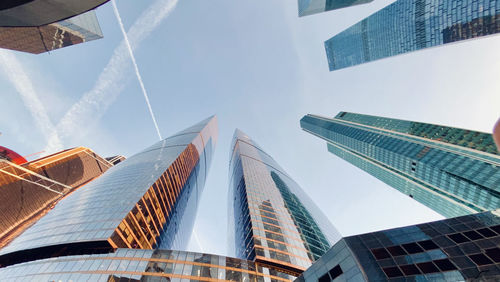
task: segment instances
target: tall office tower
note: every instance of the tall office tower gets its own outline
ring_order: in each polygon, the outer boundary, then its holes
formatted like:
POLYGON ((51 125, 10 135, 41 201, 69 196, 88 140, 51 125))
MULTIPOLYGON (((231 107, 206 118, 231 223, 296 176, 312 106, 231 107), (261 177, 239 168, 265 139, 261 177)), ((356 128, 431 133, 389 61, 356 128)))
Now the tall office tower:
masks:
POLYGON ((476 214, 399 228, 346 237, 333 246, 329 251, 298 278, 295 282, 313 281, 317 282, 340 281, 477 281, 499 281, 500 275, 500 210, 476 214))
POLYGON ((341 112, 334 118, 328 118, 312 115, 306 115, 300 121, 302 129, 327 141, 328 151, 369 173, 392 187, 409 196, 446 217, 453 217, 496 209, 500 207, 500 156, 490 134, 456 128, 409 121, 350 113, 341 112))
POLYGON ((336 35, 325 42, 325 47, 330 71, 336 70, 380 59, 440 45, 500 33, 500 0, 480 0, 476 1, 470 0, 459 1, 451 0, 398 0, 393 3, 336 35))
POLYGON ((0 265, 5 266, 38 259, 81 254, 108 253, 117 248, 128 248, 143 249, 166 248, 183 249, 190 237, 199 198, 203 188, 208 168, 216 142, 217 126, 215 117, 211 117, 191 127, 155 144, 108 170, 105 174, 70 194, 62 200, 47 214, 0 251, 0 265))
POLYGON ((58 201, 67 194, 103 174, 112 165, 88 148, 81 147, 67 150, 29 162, 10 150, 7 159, 0 159, 0 199, 1 203, 0 208, 0 247, 4 246, 32 223, 40 218, 58 201))
POLYGON ((328 250, 333 243, 340 239, 340 235, 327 219, 301 189, 277 163, 243 132, 236 130, 233 138, 229 171, 229 238, 228 242, 230 250, 234 252, 237 257, 254 261, 291 274, 297 276, 328 250))
POLYGON ((300 17, 332 10, 348 7, 356 5, 368 3, 374 0, 298 0, 298 12, 300 17))
POLYGON ((36 54, 52 51, 61 48, 90 41, 103 38, 103 36, 94 10, 89 12, 58 22, 38 27, 0 27, 0 48, 8 49, 36 54))
POLYGON ((109 0, 31 0, 4 0, 0 2, 0 27, 34 27, 46 25, 67 19, 89 11, 109 1, 109 0))

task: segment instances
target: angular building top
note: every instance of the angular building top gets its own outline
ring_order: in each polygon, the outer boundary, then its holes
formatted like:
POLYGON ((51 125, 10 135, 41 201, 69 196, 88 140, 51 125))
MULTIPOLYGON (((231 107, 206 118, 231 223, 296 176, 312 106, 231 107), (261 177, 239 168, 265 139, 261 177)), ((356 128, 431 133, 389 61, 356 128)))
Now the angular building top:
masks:
POLYGON ((95 8, 109 1, 109 0, 31 0, 2 0, 0 4, 0 27, 37 27, 57 22, 79 15, 95 8))
POLYGON ((113 167, 104 175, 66 197, 50 212, 11 243, 0 251, 0 264, 4 265, 26 261, 28 252, 30 259, 83 253, 108 252, 114 247, 151 249, 157 247, 182 249, 186 244, 190 236, 198 201, 203 188, 208 168, 216 142, 217 126, 215 117, 211 117, 187 129, 157 143, 124 161, 120 165, 113 167))
POLYGON ((500 0, 461 1, 449 0, 398 0, 393 3, 336 35, 325 42, 326 52, 330 71, 336 70, 380 59, 440 45, 493 34, 500 33, 500 0))
POLYGON ((343 8, 366 3, 372 2, 374 0, 298 0, 298 11, 300 17, 327 11, 343 8))
POLYGON ((328 252, 298 278, 295 282, 314 281, 421 281, 497 281, 500 276, 500 210, 493 211, 416 225, 358 235, 346 237, 333 246, 328 252))
POLYGON ((0 27, 0 48, 8 49, 36 54, 52 51, 61 48, 102 38, 104 38, 94 10, 89 12, 58 22, 38 27, 0 27))
POLYGON ((107 254, 81 255, 70 256, 39 260, 6 267, 0 269, 0 275, 3 281, 130 281, 271 281, 276 282, 293 280, 294 277, 276 271, 253 262, 229 257, 207 254, 159 249, 155 250, 118 249, 114 252, 107 254))
POLYGON ((271 266, 294 275, 298 275, 329 249, 331 245, 340 239, 340 235, 327 219, 291 177, 265 152, 243 132, 236 130, 233 138, 229 171, 229 247, 239 258, 252 260, 261 264, 271 266))
POLYGON ((486 211, 500 208, 500 157, 492 139, 491 134, 437 125, 350 113, 340 112, 334 119, 311 115, 304 116, 300 121, 302 129, 327 141, 328 150, 334 154, 362 169, 403 193, 411 197, 446 217, 451 217, 486 211))

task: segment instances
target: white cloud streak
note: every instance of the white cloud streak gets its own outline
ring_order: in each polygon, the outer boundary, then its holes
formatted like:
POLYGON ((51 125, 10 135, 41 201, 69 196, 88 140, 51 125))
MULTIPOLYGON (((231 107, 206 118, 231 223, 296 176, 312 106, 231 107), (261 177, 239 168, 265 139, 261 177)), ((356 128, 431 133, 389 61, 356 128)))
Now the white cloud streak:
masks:
MULTIPOLYGON (((119 95, 122 91, 125 85, 124 80, 126 70, 130 61, 125 39, 115 49, 110 60, 101 73, 97 81, 92 89, 84 94, 79 101, 75 103, 60 121, 57 127, 60 138, 70 138, 79 139, 87 134, 91 127, 96 124, 119 95)), ((173 11, 179 0, 158 0, 146 9, 131 27, 127 33, 131 49, 135 50, 144 39, 148 37, 155 28, 173 11)), ((46 151, 51 150, 47 146, 46 151)))
POLYGON ((143 82, 135 57, 126 32, 119 12, 116 4, 115 0, 111 0, 112 4, 114 13, 117 19, 127 47, 130 57, 132 61, 135 72, 147 105, 152 119, 158 135, 160 140, 163 140, 156 120, 149 100, 148 95, 143 82))
POLYGON ((58 134, 54 125, 50 119, 44 106, 40 99, 38 97, 31 81, 24 69, 21 63, 11 51, 0 50, 0 67, 4 72, 6 76, 13 85, 21 97, 24 104, 31 114, 38 128, 44 136, 47 142, 47 148, 54 150, 62 149, 62 144, 58 134))

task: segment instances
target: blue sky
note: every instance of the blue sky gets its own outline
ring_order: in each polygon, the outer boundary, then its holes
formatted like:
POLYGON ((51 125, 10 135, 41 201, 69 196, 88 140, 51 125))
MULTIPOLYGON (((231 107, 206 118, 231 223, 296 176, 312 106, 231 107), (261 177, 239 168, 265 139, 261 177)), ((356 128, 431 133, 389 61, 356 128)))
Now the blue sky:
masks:
MULTIPOLYGON (((307 113, 333 116, 340 111, 347 111, 434 123, 489 132, 500 115, 500 36, 493 36, 407 54, 329 73, 323 43, 327 39, 391 2, 384 0, 377 0, 365 5, 298 18, 296 1, 163 0, 147 1, 117 0, 118 8, 135 50, 135 56, 162 134, 166 137, 213 114, 217 114, 219 123, 218 144, 199 209, 195 229, 200 244, 192 239, 188 249, 226 255, 227 177, 230 143, 235 128, 240 128, 266 150, 302 187, 325 213, 344 236, 439 219, 440 216, 358 169, 327 152, 325 142, 302 131, 299 125, 300 118, 307 113)), ((158 138, 126 49, 119 47, 123 39, 110 2, 97 10, 104 39, 57 50, 49 54, 33 55, 0 50, 0 96, 3 107, 0 113, 0 143, 24 155, 46 149, 86 146, 105 156, 120 154, 128 156, 156 142, 158 138), (57 132, 57 140, 47 130, 57 132)))

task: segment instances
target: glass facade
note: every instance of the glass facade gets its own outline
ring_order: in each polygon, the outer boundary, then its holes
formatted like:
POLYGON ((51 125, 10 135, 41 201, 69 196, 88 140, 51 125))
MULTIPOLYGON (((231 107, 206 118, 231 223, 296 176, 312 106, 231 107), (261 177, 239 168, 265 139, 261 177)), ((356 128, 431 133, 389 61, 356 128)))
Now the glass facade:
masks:
POLYGON ((328 250, 333 243, 340 239, 340 235, 327 219, 301 189, 279 165, 253 141, 241 131, 236 130, 232 143, 231 158, 229 169, 229 248, 237 257, 254 261, 274 267, 292 274, 297 275, 303 271, 328 250))
POLYGON ((104 38, 96 16, 95 11, 91 11, 56 23, 35 27, 0 27, 0 48, 8 49, 36 54, 52 51, 61 48, 98 39, 104 38))
POLYGON ((423 281, 497 281, 500 276, 500 210, 482 213, 411 226, 347 237, 343 238, 301 276, 294 281, 313 281, 423 281))
POLYGON ((80 147, 59 152, 53 155, 19 165, 6 161, 0 162, 0 198, 3 203, 9 203, 0 206, 0 247, 6 244, 26 228, 31 223, 38 219, 45 213, 60 199, 75 189, 100 176, 112 165, 88 148, 80 147))
POLYGON ((76 16, 89 11, 109 1, 110 0, 87 0, 83 1, 79 0, 2 0, 0 3, 0 27, 38 27, 50 24, 76 16))
POLYGON ((440 45, 493 34, 500 33, 500 1, 496 0, 398 0, 393 3, 336 35, 325 42, 325 47, 330 71, 336 70, 380 59, 440 45))
POLYGON ((368 3, 374 0, 298 0, 298 10, 299 16, 305 16, 322 12, 343 8, 356 5, 368 3))
POLYGON ((304 116, 301 121, 302 129, 327 141, 328 150, 334 154, 362 169, 396 189, 418 201, 446 217, 452 217, 491 210, 500 208, 500 156, 494 145, 491 134, 436 125, 342 112, 340 112, 334 119, 311 115, 304 116))
POLYGON ((115 248, 139 248, 143 249, 164 248, 183 249, 186 245, 191 233, 198 202, 203 188, 208 168, 216 142, 217 127, 215 116, 210 118, 157 143, 111 168, 102 176, 86 185, 83 189, 79 189, 68 196, 46 215, 0 251, 0 265, 7 265, 35 259, 76 254, 105 253, 115 248))
POLYGON ((294 277, 273 270, 254 262, 233 258, 214 255, 180 251, 160 250, 117 249, 115 252, 106 254, 70 256, 39 260, 15 265, 0 269, 0 276, 3 281, 178 281, 231 281, 268 282, 291 281, 294 277))

